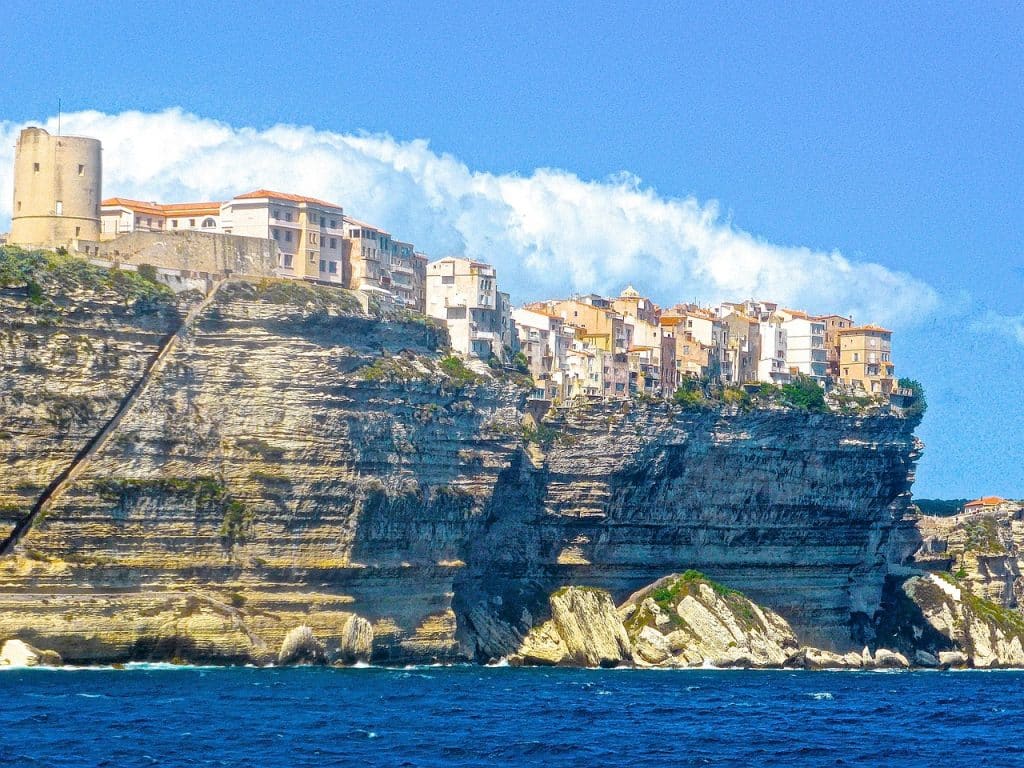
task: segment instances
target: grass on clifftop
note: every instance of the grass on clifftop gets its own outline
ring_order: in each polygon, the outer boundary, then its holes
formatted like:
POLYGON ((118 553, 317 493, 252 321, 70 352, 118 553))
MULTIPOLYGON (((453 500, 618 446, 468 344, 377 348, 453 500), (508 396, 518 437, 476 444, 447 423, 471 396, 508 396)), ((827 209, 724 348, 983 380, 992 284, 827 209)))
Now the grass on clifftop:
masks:
POLYGON ((810 377, 798 375, 793 381, 780 387, 769 383, 762 383, 758 386, 749 388, 736 385, 725 385, 689 378, 683 380, 671 398, 673 403, 684 408, 705 408, 717 403, 738 408, 745 411, 760 406, 774 404, 816 413, 828 411, 823 389, 810 377))
MULTIPOLYGON (((1024 644, 1024 614, 978 595, 971 591, 958 575, 947 572, 936 572, 936 576, 960 589, 961 604, 973 614, 987 623, 1000 629, 1008 639, 1018 637, 1024 644)), ((943 602, 953 602, 951 598, 934 585, 924 582, 924 589, 918 588, 919 598, 930 603, 924 606, 939 611, 943 602), (927 594, 921 596, 922 591, 927 594)))
POLYGON ((350 291, 336 287, 330 287, 306 283, 298 280, 279 278, 265 278, 254 284, 261 299, 273 304, 303 307, 311 305, 320 308, 333 308, 346 313, 359 313, 363 310, 360 302, 350 291))
POLYGON ((128 305, 135 302, 171 302, 174 293, 167 287, 155 281, 155 271, 140 267, 138 271, 130 270, 106 269, 90 264, 87 260, 63 253, 38 250, 28 251, 12 246, 2 246, 0 250, 0 288, 25 288, 29 303, 39 306, 46 304, 56 294, 74 290, 113 291, 128 305))

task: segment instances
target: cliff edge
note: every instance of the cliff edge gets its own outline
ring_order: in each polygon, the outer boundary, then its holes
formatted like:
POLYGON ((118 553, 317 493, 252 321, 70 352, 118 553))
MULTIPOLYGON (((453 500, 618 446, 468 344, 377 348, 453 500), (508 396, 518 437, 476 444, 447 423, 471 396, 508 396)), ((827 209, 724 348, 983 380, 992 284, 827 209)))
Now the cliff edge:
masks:
MULTIPOLYGON (((531 629, 551 616, 549 594, 567 585, 592 584, 619 602, 667 574, 697 568, 785 618, 801 642, 845 652, 871 636, 890 562, 892 531, 906 509, 918 450, 910 422, 891 415, 851 416, 786 409, 685 408, 667 403, 626 402, 555 409, 538 428, 524 428, 527 385, 516 377, 475 373, 445 354, 446 333, 421 317, 372 317, 345 291, 270 280, 226 283, 188 329, 87 467, 0 561, 0 639, 17 638, 76 663, 175 658, 221 662, 274 661, 290 633, 305 626, 329 662, 369 657, 379 663, 496 659, 516 651, 531 629)), ((24 280, 2 280, 0 499, 7 527, 23 519, 39 494, 113 414, 163 340, 200 297, 173 295, 145 282, 50 264, 35 267, 24 280)))

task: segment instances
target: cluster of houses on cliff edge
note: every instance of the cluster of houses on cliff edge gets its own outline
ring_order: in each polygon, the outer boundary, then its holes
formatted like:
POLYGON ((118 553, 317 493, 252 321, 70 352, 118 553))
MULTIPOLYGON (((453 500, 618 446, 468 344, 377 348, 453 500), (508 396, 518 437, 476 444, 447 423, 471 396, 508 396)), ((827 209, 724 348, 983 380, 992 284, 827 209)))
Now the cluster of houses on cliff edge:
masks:
POLYGON ((101 197, 101 148, 98 139, 52 135, 39 127, 22 130, 16 149, 11 243, 30 247, 67 248, 101 264, 133 268, 150 264, 170 286, 187 287, 223 274, 284 277, 349 288, 388 306, 420 312, 446 322, 454 349, 466 357, 499 364, 525 363, 536 384, 536 397, 552 400, 577 397, 628 398, 639 393, 668 397, 687 378, 741 385, 760 382, 782 385, 803 374, 826 388, 837 385, 881 397, 895 392, 890 331, 875 325, 855 325, 851 317, 810 314, 764 301, 724 302, 712 308, 683 303, 664 310, 629 286, 615 299, 594 294, 537 302, 513 309, 509 294, 499 290, 495 267, 481 261, 451 257, 428 263, 427 257, 386 230, 347 215, 341 205, 306 196, 260 189, 215 202, 163 203, 101 197))

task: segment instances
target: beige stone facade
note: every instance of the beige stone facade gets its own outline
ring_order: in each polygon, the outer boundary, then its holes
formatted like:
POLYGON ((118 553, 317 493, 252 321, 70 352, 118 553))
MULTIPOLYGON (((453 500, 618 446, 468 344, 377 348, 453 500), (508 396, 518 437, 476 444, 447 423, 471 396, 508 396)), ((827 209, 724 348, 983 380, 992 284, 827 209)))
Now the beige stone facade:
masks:
POLYGON ((427 265, 426 284, 426 315, 445 321, 448 329, 453 350, 465 356, 488 360, 493 356, 505 361, 512 346, 514 329, 508 294, 498 292, 496 271, 490 264, 468 259, 447 257, 427 265))
POLYGON ((224 233, 269 239, 275 243, 279 253, 278 274, 285 277, 302 278, 344 285, 343 256, 344 212, 340 205, 306 196, 261 189, 236 196, 222 207, 221 226, 224 233))
POLYGON ((110 241, 92 242, 81 241, 81 250, 89 256, 117 264, 148 265, 181 272, 186 276, 211 277, 227 275, 274 276, 280 259, 275 243, 267 239, 200 231, 180 231, 175 233, 144 231, 135 231, 110 241))
POLYGON ((21 132, 16 146, 14 168, 14 194, 10 242, 16 245, 47 248, 70 247, 79 239, 94 241, 100 239, 100 211, 102 168, 101 144, 97 139, 69 136, 53 136, 42 128, 30 127, 21 132))
POLYGON ((828 375, 834 380, 839 380, 839 344, 838 331, 854 327, 853 318, 832 314, 819 316, 812 318, 824 324, 824 333, 826 352, 826 357, 828 365, 828 375))

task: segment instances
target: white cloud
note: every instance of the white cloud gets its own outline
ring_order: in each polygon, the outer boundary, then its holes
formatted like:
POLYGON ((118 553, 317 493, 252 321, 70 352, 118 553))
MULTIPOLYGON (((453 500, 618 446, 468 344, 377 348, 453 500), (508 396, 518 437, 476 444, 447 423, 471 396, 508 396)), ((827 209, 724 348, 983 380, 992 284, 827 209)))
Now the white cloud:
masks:
MULTIPOLYGON (((284 124, 267 129, 239 128, 172 109, 157 113, 124 112, 113 116, 92 111, 63 115, 64 132, 99 137, 104 145, 104 194, 165 202, 224 198, 260 187, 303 193, 339 202, 353 215, 384 227, 434 257, 457 253, 492 262, 499 269, 499 282, 519 301, 579 291, 616 292, 629 281, 663 304, 695 298, 705 301, 758 297, 819 311, 851 313, 859 320, 904 325, 918 320, 938 305, 935 291, 922 281, 875 263, 852 261, 839 253, 773 244, 736 228, 721 217, 716 201, 660 197, 634 177, 623 173, 598 181, 586 181, 567 171, 544 168, 524 176, 475 172, 451 155, 435 153, 424 140, 398 141, 386 135, 343 134, 284 124)), ((21 125, 0 121, 0 189, 10 190, 13 147, 21 125)), ((0 195, 0 227, 10 219, 10 193, 0 195)))
POLYGON ((1024 347, 1024 314, 1014 316, 1003 315, 990 311, 980 319, 971 324, 971 328, 974 332, 1000 335, 1016 342, 1024 347))

